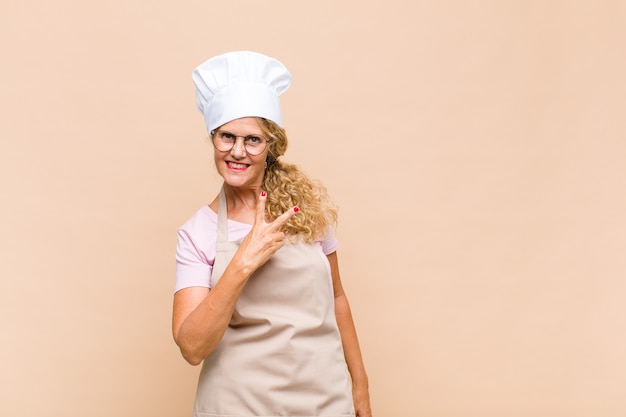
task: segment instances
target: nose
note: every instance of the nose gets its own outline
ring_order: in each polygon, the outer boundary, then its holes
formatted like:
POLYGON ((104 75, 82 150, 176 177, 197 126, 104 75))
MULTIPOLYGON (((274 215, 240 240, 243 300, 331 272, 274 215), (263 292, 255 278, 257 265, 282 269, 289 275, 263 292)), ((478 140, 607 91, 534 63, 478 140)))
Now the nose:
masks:
POLYGON ((236 158, 240 159, 246 156, 247 153, 245 147, 244 140, 246 140, 242 137, 236 137, 235 143, 234 144, 231 150, 231 155, 236 158))

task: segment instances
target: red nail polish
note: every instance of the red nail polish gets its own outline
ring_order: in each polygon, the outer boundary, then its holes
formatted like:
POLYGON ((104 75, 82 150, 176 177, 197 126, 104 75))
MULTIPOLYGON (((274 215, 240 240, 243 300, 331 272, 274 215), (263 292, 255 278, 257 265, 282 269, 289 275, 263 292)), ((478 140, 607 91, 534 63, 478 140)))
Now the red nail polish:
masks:
POLYGON ((299 207, 295 206, 293 210, 294 210, 295 213, 299 212, 300 208, 299 210, 299 207))
POLYGON ((261 194, 261 196, 265 197, 266 196, 266 192, 264 191, 262 191, 261 194))

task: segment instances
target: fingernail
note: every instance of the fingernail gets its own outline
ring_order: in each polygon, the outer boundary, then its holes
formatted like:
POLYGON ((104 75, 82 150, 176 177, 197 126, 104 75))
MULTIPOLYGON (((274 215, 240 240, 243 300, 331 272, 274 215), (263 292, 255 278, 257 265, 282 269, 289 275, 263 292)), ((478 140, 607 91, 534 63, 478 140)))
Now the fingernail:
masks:
POLYGON ((266 192, 264 191, 262 191, 261 194, 261 196, 265 197, 266 196, 266 192))
POLYGON ((295 206, 293 210, 294 210, 295 213, 299 212, 300 208, 299 210, 299 207, 295 206))

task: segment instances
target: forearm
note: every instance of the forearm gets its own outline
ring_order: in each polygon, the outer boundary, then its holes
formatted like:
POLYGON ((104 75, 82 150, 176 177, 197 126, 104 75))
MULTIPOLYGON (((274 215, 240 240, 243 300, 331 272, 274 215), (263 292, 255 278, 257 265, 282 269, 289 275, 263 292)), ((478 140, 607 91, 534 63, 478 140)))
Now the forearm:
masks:
POLYGON ((351 311, 346 294, 342 294, 335 297, 335 312, 339 329, 341 336, 346 362, 355 388, 359 388, 368 389, 368 379, 365 368, 351 311))
POLYGON ((174 300, 174 338, 184 358, 192 365, 197 365, 213 351, 222 338, 228 326, 238 299, 250 275, 246 272, 230 264, 216 285, 210 292, 190 294, 181 294, 180 301, 178 292, 174 300), (177 310, 181 318, 177 320, 176 314, 177 310), (185 302, 194 307, 185 306, 185 302))
POLYGON ((338 285, 339 293, 335 298, 335 313, 342 340, 346 362, 352 379, 352 390, 355 409, 356 417, 372 417, 369 390, 369 383, 368 378, 363 361, 351 312, 347 298, 343 292, 342 288, 338 285))

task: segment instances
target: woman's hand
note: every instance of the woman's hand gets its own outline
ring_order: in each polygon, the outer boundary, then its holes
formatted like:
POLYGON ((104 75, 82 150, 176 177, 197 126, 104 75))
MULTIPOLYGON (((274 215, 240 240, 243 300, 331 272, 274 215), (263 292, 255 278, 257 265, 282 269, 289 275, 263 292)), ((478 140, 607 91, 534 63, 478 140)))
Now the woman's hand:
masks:
POLYGON ((246 276, 250 275, 269 260, 271 256, 279 250, 285 244, 285 234, 282 230, 282 226, 293 216, 300 210, 297 206, 292 208, 284 213, 273 221, 268 224, 265 220, 265 206, 267 195, 264 190, 260 195, 257 201, 257 209, 255 217, 255 221, 251 230, 243 240, 234 258, 236 262, 243 270, 246 276))

